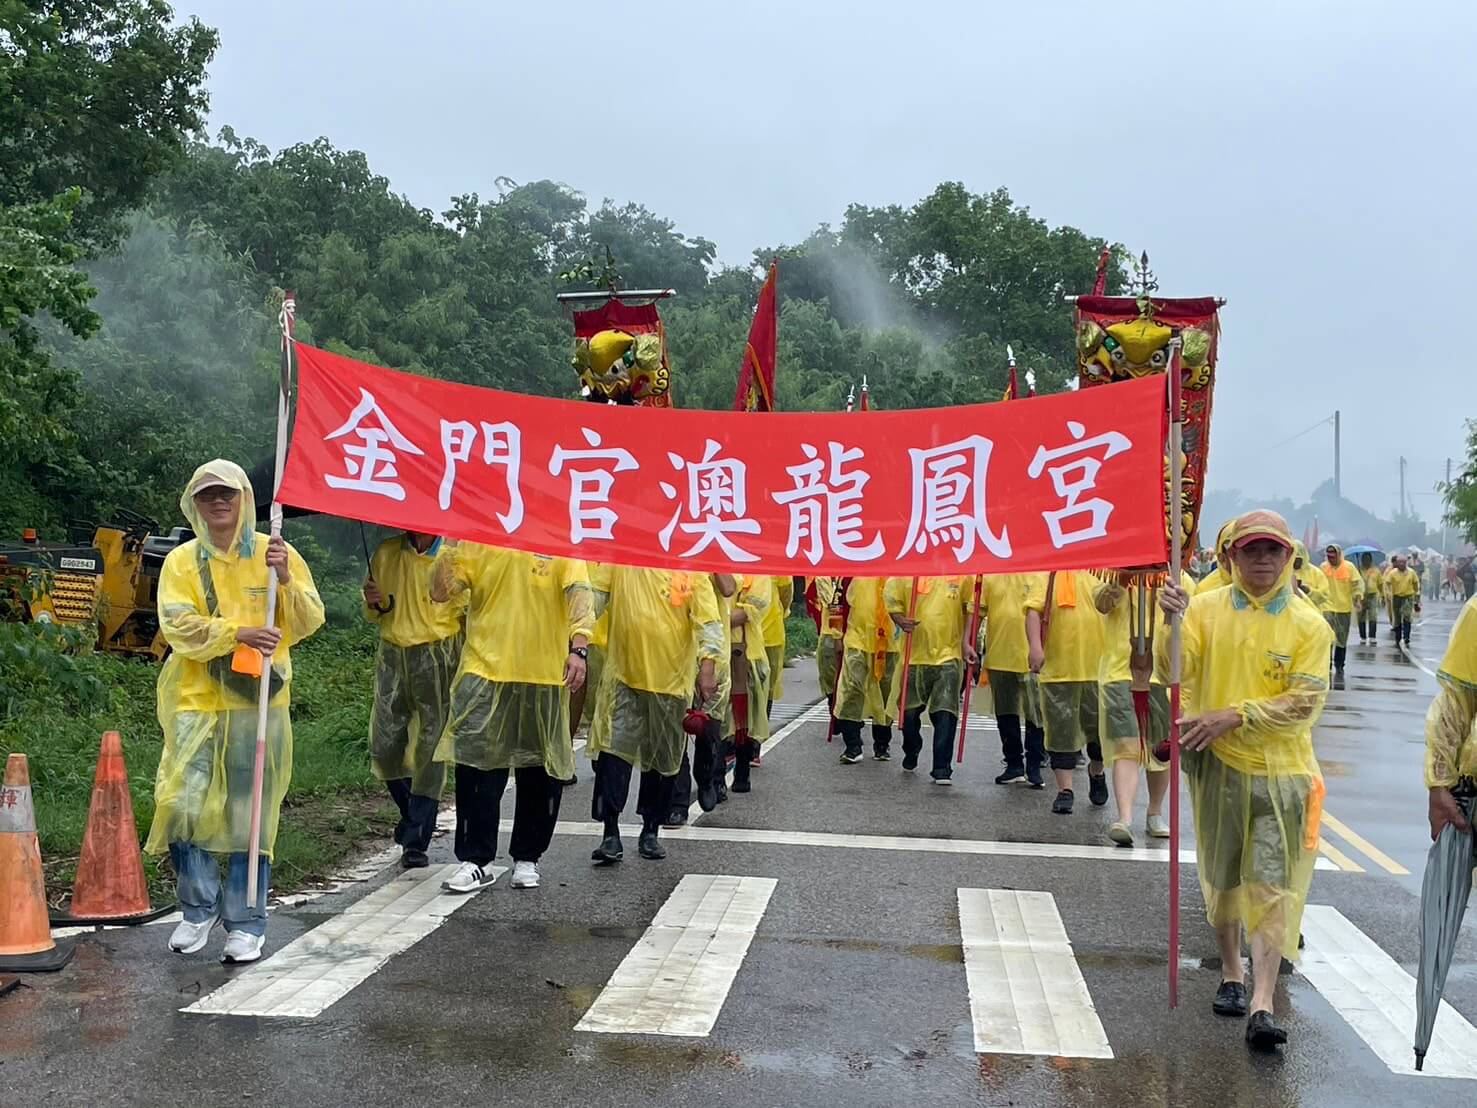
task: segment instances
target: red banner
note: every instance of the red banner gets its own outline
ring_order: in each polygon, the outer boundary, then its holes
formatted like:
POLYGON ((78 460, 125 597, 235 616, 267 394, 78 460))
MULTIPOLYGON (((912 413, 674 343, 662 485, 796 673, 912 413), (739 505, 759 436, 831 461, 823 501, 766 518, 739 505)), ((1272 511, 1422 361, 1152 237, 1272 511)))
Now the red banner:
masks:
POLYGON ((1161 563, 1166 559, 1161 497, 1166 408, 1162 377, 1011 403, 872 413, 866 421, 813 412, 764 414, 639 408, 540 398, 483 389, 377 368, 300 344, 297 417, 280 499, 292 506, 394 527, 603 562, 723 571, 895 576, 1109 567, 1161 563))

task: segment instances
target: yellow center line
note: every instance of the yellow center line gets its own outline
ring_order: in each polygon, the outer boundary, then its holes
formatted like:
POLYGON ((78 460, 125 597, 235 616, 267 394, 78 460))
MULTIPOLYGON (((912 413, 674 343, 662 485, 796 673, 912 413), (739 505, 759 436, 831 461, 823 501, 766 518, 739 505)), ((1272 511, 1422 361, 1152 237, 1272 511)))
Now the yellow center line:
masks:
POLYGON ((1343 871, 1357 873, 1365 873, 1366 870, 1340 851, 1328 843, 1326 839, 1320 837, 1319 842, 1320 852, 1343 871))
POLYGON ((1410 871, 1332 815, 1325 809, 1320 817, 1324 826, 1335 833, 1392 875, 1401 876, 1409 875, 1410 871))

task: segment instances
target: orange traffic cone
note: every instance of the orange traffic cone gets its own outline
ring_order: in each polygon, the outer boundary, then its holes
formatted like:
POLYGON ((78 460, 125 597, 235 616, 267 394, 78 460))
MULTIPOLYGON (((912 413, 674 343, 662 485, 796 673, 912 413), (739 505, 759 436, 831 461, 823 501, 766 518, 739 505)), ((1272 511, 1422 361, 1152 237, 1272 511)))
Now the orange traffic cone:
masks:
POLYGON ((59 970, 70 960, 73 952, 72 946, 58 947, 50 935, 43 871, 36 830, 27 759, 24 754, 12 753, 8 758, 0 794, 0 972, 33 972, 59 970))
POLYGON ((172 909, 172 905, 157 909, 151 908, 132 807, 120 735, 114 730, 103 735, 86 829, 69 911, 51 913, 52 924, 135 924, 157 919, 172 909))

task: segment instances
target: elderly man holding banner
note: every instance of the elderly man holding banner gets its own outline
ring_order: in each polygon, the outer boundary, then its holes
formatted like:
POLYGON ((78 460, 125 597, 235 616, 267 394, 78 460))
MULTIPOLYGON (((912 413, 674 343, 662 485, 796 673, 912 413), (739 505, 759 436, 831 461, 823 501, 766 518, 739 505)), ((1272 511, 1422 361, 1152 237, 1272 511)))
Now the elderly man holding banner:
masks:
MULTIPOLYGON (((1300 923, 1317 853, 1324 783, 1312 748, 1312 730, 1328 692, 1328 655, 1333 633, 1311 605, 1296 602, 1292 582, 1293 538, 1281 515, 1259 509, 1237 518, 1229 537, 1232 585, 1189 601, 1187 589, 1169 583, 1161 590, 1160 604, 1167 615, 1183 615, 1183 683, 1192 713, 1179 721, 1182 757, 1193 804, 1200 880, 1210 924, 1216 929, 1222 957, 1222 981, 1212 1006, 1217 1015, 1248 1018, 1244 1037, 1255 1048, 1270 1049, 1287 1042, 1287 1031, 1274 1020, 1274 992, 1282 957, 1297 959, 1300 923), (1254 990, 1248 1003, 1242 962, 1242 933, 1250 938, 1254 990)), ((1156 648, 1163 654, 1169 645, 1162 639, 1156 648)))

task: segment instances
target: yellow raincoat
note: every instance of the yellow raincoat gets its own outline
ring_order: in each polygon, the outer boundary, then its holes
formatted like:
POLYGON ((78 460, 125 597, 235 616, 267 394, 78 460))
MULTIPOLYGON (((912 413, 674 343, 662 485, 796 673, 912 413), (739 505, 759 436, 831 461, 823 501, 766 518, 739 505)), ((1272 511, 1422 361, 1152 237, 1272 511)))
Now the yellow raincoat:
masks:
POLYGON ((821 693, 831 700, 837 689, 842 646, 841 641, 843 630, 838 578, 829 577, 816 577, 812 579, 815 590, 816 605, 820 612, 820 622, 816 655, 818 681, 821 693))
MULTIPOLYGON (((974 576, 917 577, 917 594, 914 616, 919 623, 912 636, 907 704, 901 706, 905 712, 923 706, 928 714, 946 712, 957 716, 960 710, 963 670, 962 651, 968 613, 973 603, 974 576)), ((912 598, 913 578, 889 578, 884 589, 888 613, 907 616, 912 598)))
POLYGON ((1320 569, 1312 565, 1306 548, 1301 540, 1294 540, 1295 579, 1299 587, 1299 595, 1312 604, 1320 614, 1329 611, 1331 602, 1328 579, 1320 569))
POLYGON ((1088 571, 1066 571, 1048 575, 1035 575, 1025 601, 1025 609, 1042 615, 1044 662, 1034 686, 1037 692, 1036 716, 1042 723, 1047 751, 1054 753, 1070 753, 1099 745, 1098 700, 1098 673, 1103 644, 1103 620, 1093 601, 1099 580, 1088 571), (1052 594, 1049 606, 1047 596, 1048 588, 1052 594))
POLYGON ((1447 649, 1438 670, 1438 692, 1427 713, 1425 779, 1427 787, 1455 787, 1462 778, 1477 781, 1477 596, 1464 605, 1453 628, 1447 649))
POLYGON ((1342 558, 1337 566, 1332 566, 1326 560, 1320 567, 1328 585, 1328 600, 1327 611, 1334 614, 1348 615, 1353 612, 1357 602, 1363 593, 1364 586, 1360 572, 1346 559, 1342 558))
MULTIPOLYGON (((1291 558, 1281 578, 1265 596, 1255 599, 1245 591, 1238 572, 1232 588, 1194 600, 1183 620, 1183 685, 1187 718, 1233 707, 1242 719, 1240 725, 1184 760, 1194 812, 1200 878, 1209 921, 1215 927, 1239 921, 1249 933, 1261 933, 1290 960, 1297 957, 1300 921, 1316 858, 1323 783, 1312 745, 1312 731, 1327 695, 1331 630, 1311 606, 1294 602, 1291 558)), ((1168 635, 1157 645, 1167 663, 1168 635)))
MULTIPOLYGON (((746 725, 749 739, 761 742, 769 737, 767 706, 771 681, 775 671, 771 668, 772 650, 766 642, 770 621, 769 613, 776 607, 775 582, 780 579, 757 575, 734 575, 737 589, 727 606, 729 611, 742 610, 748 619, 741 627, 728 626, 730 666, 737 664, 740 654, 747 664, 742 684, 745 695, 746 725)), ((733 738, 737 732, 735 712, 726 712, 724 738, 733 738)), ((730 689, 734 685, 730 677, 730 689)))
MULTIPOLYGON (((1094 594, 1094 603, 1102 615, 1103 647, 1099 672, 1099 735, 1108 763, 1123 759, 1138 761, 1152 771, 1165 771, 1169 765, 1152 757, 1152 749, 1169 737, 1168 661, 1155 651, 1149 676, 1149 732, 1146 742, 1142 739, 1134 697, 1133 640, 1138 628, 1138 586, 1109 581, 1099 583, 1094 594)), ((1145 629, 1151 644, 1168 638, 1168 628, 1159 612, 1157 587, 1146 590, 1147 607, 1145 629)), ((1195 581, 1182 571, 1180 585, 1193 598, 1195 581)))
MULTIPOLYGON (((197 468, 180 500, 180 510, 198 537, 171 550, 162 567, 157 597, 160 626, 172 652, 159 672, 156 709, 165 740, 156 777, 154 818, 145 849, 152 854, 166 854, 171 843, 186 843, 215 854, 247 852, 257 724, 257 679, 231 670, 239 630, 263 625, 265 619, 268 536, 255 531, 256 505, 246 473, 234 463, 218 459, 197 468), (225 550, 214 548, 190 492, 209 475, 239 490, 240 514, 236 536, 225 550)), ((297 552, 288 546, 290 583, 278 587, 275 625, 283 633, 270 667, 282 684, 270 701, 263 785, 260 853, 271 859, 277 834, 281 804, 292 774, 292 736, 289 710, 292 676, 291 648, 324 624, 324 610, 309 569, 297 552)))
POLYGON ((1217 535, 1215 549, 1216 563, 1214 569, 1195 586, 1194 595, 1204 594, 1232 583, 1231 565, 1228 542, 1228 538, 1235 523, 1235 519, 1224 523, 1217 535))
POLYGON ((1025 629, 1025 600, 1037 575, 1029 574, 984 575, 981 588, 981 606, 983 611, 985 638, 984 664, 989 695, 987 704, 981 704, 982 709, 992 708, 995 715, 1030 718, 1028 688, 1030 684, 1028 644, 1025 629))
POLYGON ((467 637, 452 688, 450 715, 436 750, 436 760, 488 770, 541 766, 550 777, 564 782, 576 774, 569 724, 569 691, 563 682, 571 641, 577 635, 589 638, 594 626, 594 605, 585 562, 465 542, 444 544, 435 564, 437 592, 455 597, 467 593, 467 637))
POLYGON ((873 721, 874 725, 888 726, 897 718, 898 678, 900 639, 888 615, 885 596, 886 578, 853 577, 847 588, 848 616, 845 635, 841 691, 835 710, 836 719, 856 722, 873 721))
POLYGON ((401 534, 381 542, 370 559, 369 574, 386 598, 387 613, 364 604, 363 614, 379 631, 374 691, 369 730, 370 767, 378 780, 409 779, 412 795, 439 798, 444 785, 445 768, 433 758, 449 713, 451 684, 461 656, 465 595, 440 605, 430 598, 434 562, 442 544, 438 538, 425 553, 418 552, 408 536, 401 534))
POLYGON ((783 664, 785 659, 786 637, 786 620, 793 604, 794 594, 794 579, 790 576, 774 576, 772 580, 772 602, 764 616, 764 642, 769 664, 769 680, 768 699, 777 700, 783 695, 783 664))
POLYGON ((606 665, 587 749, 592 758, 609 752, 637 768, 669 776, 678 773, 687 740, 682 725, 700 661, 712 661, 716 667, 727 648, 715 591, 708 574, 604 565, 591 576, 598 608, 607 604, 610 618, 606 665))

